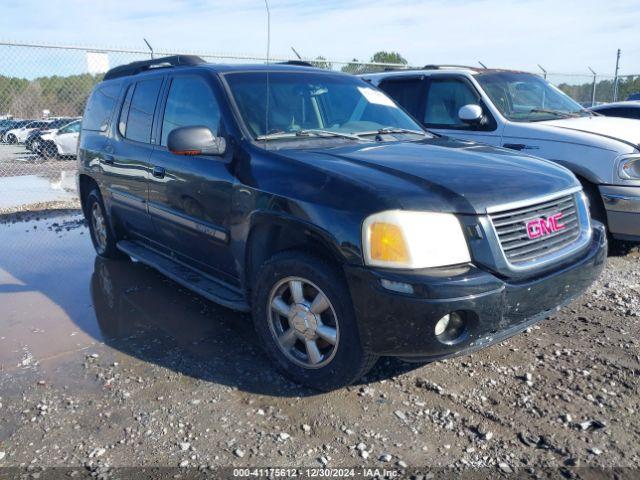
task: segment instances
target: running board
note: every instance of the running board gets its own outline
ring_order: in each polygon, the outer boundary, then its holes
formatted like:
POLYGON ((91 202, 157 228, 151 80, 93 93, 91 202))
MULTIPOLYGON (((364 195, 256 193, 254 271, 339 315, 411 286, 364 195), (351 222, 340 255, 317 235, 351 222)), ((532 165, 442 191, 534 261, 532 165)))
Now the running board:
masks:
POLYGON ((202 273, 132 241, 122 240, 117 243, 117 248, 136 260, 153 268, 188 289, 218 304, 235 310, 247 312, 250 308, 242 294, 202 273))

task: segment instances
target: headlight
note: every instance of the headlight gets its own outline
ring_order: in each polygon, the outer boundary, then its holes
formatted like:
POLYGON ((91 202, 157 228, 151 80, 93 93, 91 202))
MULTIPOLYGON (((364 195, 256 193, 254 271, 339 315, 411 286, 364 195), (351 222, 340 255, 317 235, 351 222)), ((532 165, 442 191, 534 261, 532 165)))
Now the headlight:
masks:
POLYGON ((394 210, 377 213, 368 217, 363 224, 363 242, 366 265, 395 268, 416 269, 459 264, 470 262, 470 255, 461 224, 454 214, 394 210))
POLYGON ((627 179, 640 179, 640 157, 629 157, 621 161, 618 168, 618 174, 620 178, 627 179))

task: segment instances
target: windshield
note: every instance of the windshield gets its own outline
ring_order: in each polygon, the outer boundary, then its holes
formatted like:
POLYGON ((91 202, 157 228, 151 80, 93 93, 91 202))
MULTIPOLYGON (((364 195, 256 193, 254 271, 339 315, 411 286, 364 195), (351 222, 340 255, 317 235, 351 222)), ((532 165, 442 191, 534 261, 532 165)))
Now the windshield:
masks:
POLYGON ((226 73, 225 77, 244 123, 256 140, 280 140, 320 137, 357 140, 365 139, 367 135, 377 136, 382 133, 423 138, 425 134, 422 128, 388 97, 356 77, 318 73, 269 72, 268 77, 265 72, 226 73))
POLYGON ((526 122, 547 120, 568 117, 590 115, 587 111, 571 98, 539 76, 527 73, 496 72, 478 74, 475 77, 494 104, 506 118, 515 121, 526 122))

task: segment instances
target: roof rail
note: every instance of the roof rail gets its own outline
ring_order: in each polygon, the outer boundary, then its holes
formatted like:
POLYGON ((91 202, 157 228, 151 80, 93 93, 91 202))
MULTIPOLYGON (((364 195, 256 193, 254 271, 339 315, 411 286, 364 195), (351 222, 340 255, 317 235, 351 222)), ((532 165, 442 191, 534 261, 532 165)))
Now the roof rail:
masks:
POLYGON ((108 80, 131 75, 135 75, 153 68, 187 66, 191 66, 206 63, 201 57, 193 55, 176 55, 148 60, 132 62, 131 63, 115 67, 109 70, 104 76, 104 80, 108 80))
POLYGON ((307 61, 301 60, 289 60, 281 62, 277 64, 288 65, 300 66, 311 67, 315 67, 313 64, 307 61))
POLYGON ((434 70, 452 68, 461 68, 474 70, 478 70, 478 68, 476 67, 464 65, 446 64, 429 64, 424 66, 422 69, 425 70, 434 70))

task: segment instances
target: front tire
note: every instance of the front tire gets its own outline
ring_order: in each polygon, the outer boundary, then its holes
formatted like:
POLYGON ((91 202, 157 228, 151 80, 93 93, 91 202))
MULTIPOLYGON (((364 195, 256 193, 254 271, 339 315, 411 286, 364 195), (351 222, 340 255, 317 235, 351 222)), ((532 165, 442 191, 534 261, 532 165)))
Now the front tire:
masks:
POLYGON ((589 201, 590 213, 592 218, 606 225, 607 225, 607 217, 605 208, 598 186, 586 181, 582 181, 583 190, 589 201))
POLYGON ((87 196, 85 207, 85 215, 88 221, 91 239, 97 254, 103 258, 118 259, 123 258, 124 254, 117 249, 116 245, 117 241, 107 217, 102 197, 98 189, 94 188, 87 196))
POLYGON ((328 391, 351 384, 368 372, 377 360, 377 356, 366 351, 362 346, 348 287, 340 272, 326 261, 300 252, 286 252, 274 256, 261 267, 255 285, 252 305, 255 328, 265 350, 283 374, 297 383, 319 390, 328 391))

